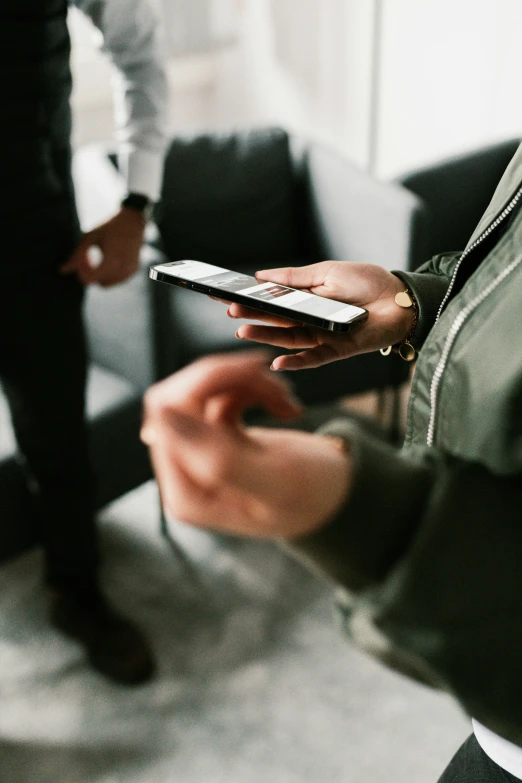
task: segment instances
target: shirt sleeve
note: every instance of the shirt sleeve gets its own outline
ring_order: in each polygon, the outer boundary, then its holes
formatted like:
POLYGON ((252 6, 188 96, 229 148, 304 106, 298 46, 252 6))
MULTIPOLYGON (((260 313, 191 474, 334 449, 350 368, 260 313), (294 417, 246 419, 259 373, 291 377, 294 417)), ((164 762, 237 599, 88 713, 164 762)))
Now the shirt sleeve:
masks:
POLYGON ((435 322, 441 305, 448 290, 453 272, 463 251, 441 254, 436 256, 413 272, 409 272, 401 270, 394 271, 393 274, 400 278, 412 292, 416 300, 418 311, 415 332, 411 340, 415 348, 419 351, 435 322))
POLYGON ((162 43, 159 28, 159 19, 148 0, 74 0, 74 5, 91 19, 100 34, 100 47, 109 57, 115 67, 114 81, 115 133, 119 146, 119 158, 121 169, 126 181, 128 191, 143 194, 156 201, 160 192, 167 132, 168 89, 162 43))
POLYGON ((339 601, 344 627, 353 641, 389 666, 428 685, 444 689, 458 699, 464 710, 496 733, 522 745, 522 719, 520 709, 522 689, 522 630, 520 622, 522 605, 522 474, 496 475, 480 464, 467 462, 434 449, 422 459, 410 457, 364 433, 355 425, 339 419, 321 430, 347 439, 353 462, 353 489, 347 502, 330 522, 318 531, 290 543, 292 547, 340 586, 339 601))

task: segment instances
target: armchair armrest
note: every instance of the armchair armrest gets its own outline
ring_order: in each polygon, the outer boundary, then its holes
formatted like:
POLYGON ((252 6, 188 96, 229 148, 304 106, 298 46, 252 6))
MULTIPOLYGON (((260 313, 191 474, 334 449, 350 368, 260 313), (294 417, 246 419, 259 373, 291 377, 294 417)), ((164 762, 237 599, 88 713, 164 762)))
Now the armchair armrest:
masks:
POLYGON ((149 267, 153 264, 166 262, 165 256, 157 249, 144 245, 141 252, 140 267, 137 273, 125 283, 106 289, 92 285, 88 290, 86 300, 86 326, 92 360, 132 382, 136 387, 143 391, 159 378, 158 350, 161 344, 158 339, 163 308, 162 303, 165 287, 153 284, 148 277, 149 267))
MULTIPOLYGON (((95 285, 88 288, 85 309, 86 323, 91 359, 100 366, 121 376, 143 391, 159 377, 158 352, 162 343, 157 337, 163 311, 162 305, 165 295, 161 286, 153 285, 148 277, 148 270, 152 264, 165 262, 165 258, 161 252, 150 244, 157 236, 157 229, 152 224, 147 227, 146 238, 141 253, 139 270, 129 281, 111 288, 103 289, 95 285)), ((125 190, 124 180, 111 159, 114 149, 110 144, 92 144, 79 150, 74 154, 73 169, 77 205, 82 229, 87 232, 116 213, 125 190)))

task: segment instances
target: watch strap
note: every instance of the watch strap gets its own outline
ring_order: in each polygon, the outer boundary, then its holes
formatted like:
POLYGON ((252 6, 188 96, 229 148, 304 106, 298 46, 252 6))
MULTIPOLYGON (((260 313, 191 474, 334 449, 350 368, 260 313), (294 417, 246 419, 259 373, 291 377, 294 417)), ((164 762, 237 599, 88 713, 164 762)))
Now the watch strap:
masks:
POLYGON ((127 194, 121 203, 122 207, 134 210, 142 213, 145 219, 148 220, 151 218, 154 207, 154 202, 146 195, 131 192, 127 194))

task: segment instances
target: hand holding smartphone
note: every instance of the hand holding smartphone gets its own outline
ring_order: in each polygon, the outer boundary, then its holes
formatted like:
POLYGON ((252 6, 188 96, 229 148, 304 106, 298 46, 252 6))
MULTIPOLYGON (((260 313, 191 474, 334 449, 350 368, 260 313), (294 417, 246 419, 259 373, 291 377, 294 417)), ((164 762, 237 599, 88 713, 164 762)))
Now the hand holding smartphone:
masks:
POLYGON ((347 332, 354 324, 363 322, 369 316, 365 309, 287 286, 270 282, 259 283, 255 277, 191 259, 152 266, 148 274, 153 280, 190 289, 205 294, 241 304, 250 308, 334 332, 347 332))

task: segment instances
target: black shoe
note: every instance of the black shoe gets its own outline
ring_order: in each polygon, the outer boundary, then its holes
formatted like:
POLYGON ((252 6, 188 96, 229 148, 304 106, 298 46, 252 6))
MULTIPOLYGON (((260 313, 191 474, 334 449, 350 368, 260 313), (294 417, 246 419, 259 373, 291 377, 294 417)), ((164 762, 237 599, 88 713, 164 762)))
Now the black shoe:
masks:
POLYGON ((155 666, 151 651, 144 637, 139 630, 128 621, 116 613, 98 592, 86 595, 54 589, 49 592, 50 618, 52 624, 67 635, 79 641, 86 649, 89 660, 93 667, 111 679, 124 684, 141 684, 151 679, 155 670, 155 666))

